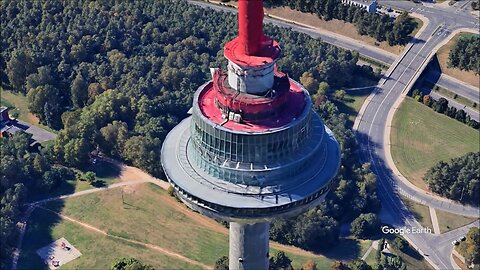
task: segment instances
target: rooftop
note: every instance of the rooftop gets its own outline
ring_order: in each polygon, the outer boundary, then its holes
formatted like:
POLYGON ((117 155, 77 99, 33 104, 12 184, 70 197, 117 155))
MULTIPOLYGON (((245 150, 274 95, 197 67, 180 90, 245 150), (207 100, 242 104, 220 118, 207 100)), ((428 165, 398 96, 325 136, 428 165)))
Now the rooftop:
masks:
MULTIPOLYGON (((302 115, 304 111, 306 100, 309 96, 298 83, 290 79, 289 78, 290 87, 284 104, 276 112, 276 114, 269 117, 257 120, 245 120, 240 122, 230 121, 225 122, 225 119, 222 110, 216 105, 216 95, 217 93, 212 82, 204 85, 198 96, 198 104, 202 114, 208 119, 214 123, 222 126, 225 128, 236 131, 251 132, 262 132, 280 128, 289 124, 302 115)), ((269 103, 258 104, 259 107, 265 107, 259 109, 268 109, 269 106, 273 106, 269 103)), ((246 106, 255 106, 254 104, 246 106)))

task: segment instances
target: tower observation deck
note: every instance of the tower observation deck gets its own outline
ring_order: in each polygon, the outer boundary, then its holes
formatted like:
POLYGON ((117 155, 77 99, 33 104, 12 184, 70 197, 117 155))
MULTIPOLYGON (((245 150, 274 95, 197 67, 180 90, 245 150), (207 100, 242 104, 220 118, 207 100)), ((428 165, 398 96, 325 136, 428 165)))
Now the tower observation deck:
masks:
POLYGON ((296 216, 318 205, 329 190, 332 178, 336 175, 340 162, 340 148, 332 133, 312 109, 312 103, 308 92, 297 82, 275 69, 275 64, 281 54, 281 49, 277 42, 263 34, 263 0, 238 0, 239 36, 225 45, 224 54, 228 61, 227 70, 211 69, 212 80, 199 87, 194 96, 192 116, 182 121, 167 136, 162 147, 161 160, 164 171, 176 194, 188 207, 205 215, 230 222, 230 239, 229 262, 230 269, 268 269, 269 245, 269 222, 275 218, 296 216))

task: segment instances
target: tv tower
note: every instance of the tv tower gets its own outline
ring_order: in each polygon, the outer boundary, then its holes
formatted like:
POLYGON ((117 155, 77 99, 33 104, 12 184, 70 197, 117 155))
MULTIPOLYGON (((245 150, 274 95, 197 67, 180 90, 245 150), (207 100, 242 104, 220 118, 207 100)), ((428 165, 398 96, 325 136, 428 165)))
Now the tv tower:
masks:
POLYGON ((275 64, 281 54, 281 49, 277 42, 263 34, 263 0, 238 0, 238 36, 224 46, 224 55, 228 60, 227 70, 211 69, 213 79, 199 87, 194 96, 192 116, 185 119, 168 134, 162 147, 161 162, 165 173, 180 200, 192 209, 210 217, 230 222, 229 245, 229 269, 269 269, 269 222, 274 219, 295 216, 316 206, 322 201, 329 190, 332 178, 336 175, 340 162, 340 148, 332 133, 313 110, 309 94, 301 85, 276 69, 275 64))

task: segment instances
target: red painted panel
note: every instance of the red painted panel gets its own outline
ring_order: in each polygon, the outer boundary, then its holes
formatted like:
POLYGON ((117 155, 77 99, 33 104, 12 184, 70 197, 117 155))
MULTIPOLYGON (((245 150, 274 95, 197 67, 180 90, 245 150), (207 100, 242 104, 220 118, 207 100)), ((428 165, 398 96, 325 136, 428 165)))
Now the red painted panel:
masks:
POLYGON ((238 5, 239 34, 240 42, 240 48, 242 52, 247 55, 257 55, 261 50, 262 44, 261 44, 264 39, 263 28, 263 0, 239 0, 238 5))

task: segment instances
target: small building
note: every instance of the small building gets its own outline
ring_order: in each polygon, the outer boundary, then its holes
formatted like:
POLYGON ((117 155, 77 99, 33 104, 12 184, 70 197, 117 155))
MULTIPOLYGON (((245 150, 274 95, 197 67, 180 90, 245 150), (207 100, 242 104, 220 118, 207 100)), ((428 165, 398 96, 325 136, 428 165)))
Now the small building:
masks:
POLYGON ((8 110, 8 108, 3 106, 1 107, 0 108, 0 123, 7 122, 11 121, 8 110))
POLYGON ((344 4, 357 6, 365 9, 370 13, 375 13, 377 8, 377 1, 375 0, 342 0, 343 5, 344 4))

